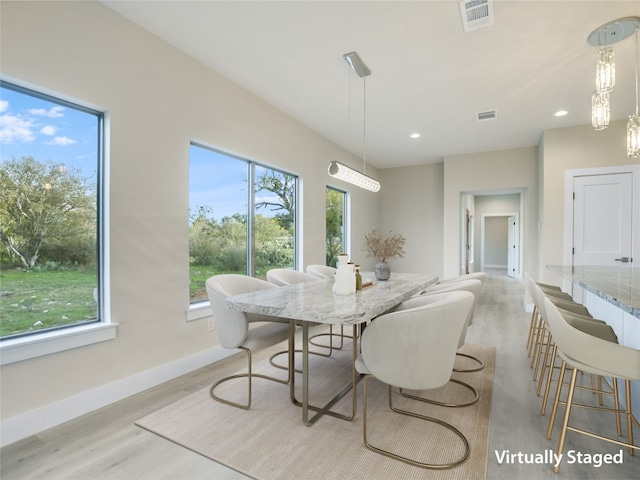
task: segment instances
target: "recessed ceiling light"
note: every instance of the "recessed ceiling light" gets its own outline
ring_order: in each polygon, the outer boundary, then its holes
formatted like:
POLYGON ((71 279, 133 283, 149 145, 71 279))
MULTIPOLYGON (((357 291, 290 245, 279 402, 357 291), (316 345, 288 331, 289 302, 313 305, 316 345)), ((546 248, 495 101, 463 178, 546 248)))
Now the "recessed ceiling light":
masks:
POLYGON ((418 133, 414 133, 410 135, 410 138, 415 139, 420 137, 421 135, 418 133))
POLYGON ((553 116, 559 117, 566 116, 569 112, 566 110, 559 110, 553 114, 555 115, 553 116))

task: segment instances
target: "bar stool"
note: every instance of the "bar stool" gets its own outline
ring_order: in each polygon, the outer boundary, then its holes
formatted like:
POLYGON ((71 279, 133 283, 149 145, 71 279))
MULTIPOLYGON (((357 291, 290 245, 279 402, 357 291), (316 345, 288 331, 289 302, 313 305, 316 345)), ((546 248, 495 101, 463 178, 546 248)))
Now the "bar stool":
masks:
MULTIPOLYGON (((550 440, 558 405, 562 403, 566 405, 556 455, 562 455, 568 431, 584 434, 588 436, 619 445, 626 446, 630 455, 634 455, 634 450, 640 449, 639 445, 634 444, 633 435, 634 424, 640 427, 640 422, 633 416, 630 385, 630 381, 640 381, 640 350, 627 347, 590 335, 570 325, 551 301, 545 299, 545 311, 557 348, 558 355, 562 358, 561 379, 568 367, 572 372, 566 402, 560 401, 562 383, 559 383, 555 398, 546 438, 550 440), (627 438, 624 442, 569 425, 572 407, 583 407, 616 413, 618 432, 620 436, 620 414, 626 415, 627 438), (585 406, 573 402, 578 371, 611 377, 614 390, 615 408, 585 406), (623 380, 625 387, 625 409, 620 408, 617 398, 617 379, 623 380)), ((558 473, 560 465, 554 465, 554 473, 558 473)))

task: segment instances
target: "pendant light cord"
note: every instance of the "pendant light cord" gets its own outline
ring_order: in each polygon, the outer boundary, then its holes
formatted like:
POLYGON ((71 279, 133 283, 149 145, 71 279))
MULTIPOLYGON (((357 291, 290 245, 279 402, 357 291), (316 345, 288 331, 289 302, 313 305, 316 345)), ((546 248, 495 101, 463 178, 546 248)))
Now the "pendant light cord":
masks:
POLYGON ((366 173, 366 75, 363 79, 363 173, 367 174, 366 173))
POLYGON ((636 56, 635 61, 635 84, 636 104, 636 108, 635 113, 637 117, 639 110, 638 104, 639 106, 638 97, 638 29, 636 29, 635 38, 636 42, 635 43, 635 52, 636 56))

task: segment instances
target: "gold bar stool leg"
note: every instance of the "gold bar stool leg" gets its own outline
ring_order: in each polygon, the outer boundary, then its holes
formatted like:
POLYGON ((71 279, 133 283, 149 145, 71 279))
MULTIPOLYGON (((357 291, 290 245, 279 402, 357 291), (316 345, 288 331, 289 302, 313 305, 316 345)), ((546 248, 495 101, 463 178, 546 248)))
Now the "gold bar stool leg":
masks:
MULTIPOLYGON (((558 447, 556 453, 557 457, 561 455, 563 451, 566 438, 566 433, 570 415, 573 397, 577 375, 577 369, 572 369, 571 377, 566 405, 565 413, 562 426, 558 447)), ((553 471, 557 474, 559 470, 559 464, 554 466, 553 471)))
MULTIPOLYGON (((627 425, 628 437, 628 444, 633 446, 633 419, 631 397, 631 384, 629 379, 625 379, 625 386, 626 408, 627 425)), ((629 455, 634 456, 634 448, 629 445, 628 451, 629 451, 629 455)))
POLYGON ((543 397, 543 400, 541 408, 541 415, 544 416, 545 414, 546 407, 551 386, 551 384, 553 381, 553 373, 555 366, 555 362, 557 351, 557 347, 554 343, 552 350, 551 360, 549 373, 547 379, 545 390, 543 397))
POLYGON ((536 324, 537 314, 537 306, 534 305, 530 323, 530 326, 527 340, 526 345, 527 350, 529 350, 536 324))
POLYGON ((549 354, 553 344, 552 340, 552 336, 549 331, 547 338, 547 343, 545 349, 543 361, 537 390, 536 395, 540 396, 543 383, 544 383, 545 374, 548 370, 548 375, 551 376, 553 365, 549 366, 548 364, 550 355, 549 354))
POLYGON ((558 381, 558 385, 555 396, 552 410, 549 421, 546 437, 547 440, 551 439, 554 424, 561 393, 565 371, 566 371, 566 362, 563 360, 558 381))

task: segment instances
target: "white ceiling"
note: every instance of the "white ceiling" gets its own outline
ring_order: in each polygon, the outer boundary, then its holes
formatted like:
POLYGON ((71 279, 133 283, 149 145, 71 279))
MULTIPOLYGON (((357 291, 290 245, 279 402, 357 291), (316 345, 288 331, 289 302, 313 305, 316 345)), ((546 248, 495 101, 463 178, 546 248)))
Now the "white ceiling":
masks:
MULTIPOLYGON (((380 168, 440 162, 444 156, 538 145, 543 130, 579 125, 590 124, 590 102, 595 83, 595 48, 587 44, 587 36, 600 25, 625 16, 640 16, 640 1, 548 1, 498 0, 493 2, 494 24, 464 33, 458 0, 438 1, 117 1, 102 0, 104 4, 360 157, 363 153, 363 112, 366 99, 366 161, 380 168), (342 56, 356 50, 373 74, 366 78, 366 97, 363 90, 364 81, 352 72, 342 56), (475 113, 496 108, 498 119, 478 124, 475 113), (561 108, 570 112, 561 119, 552 115, 561 108), (408 138, 414 131, 422 134, 416 141, 408 138)), ((617 83, 611 95, 611 120, 626 119, 635 109, 635 36, 615 44, 617 83)))

